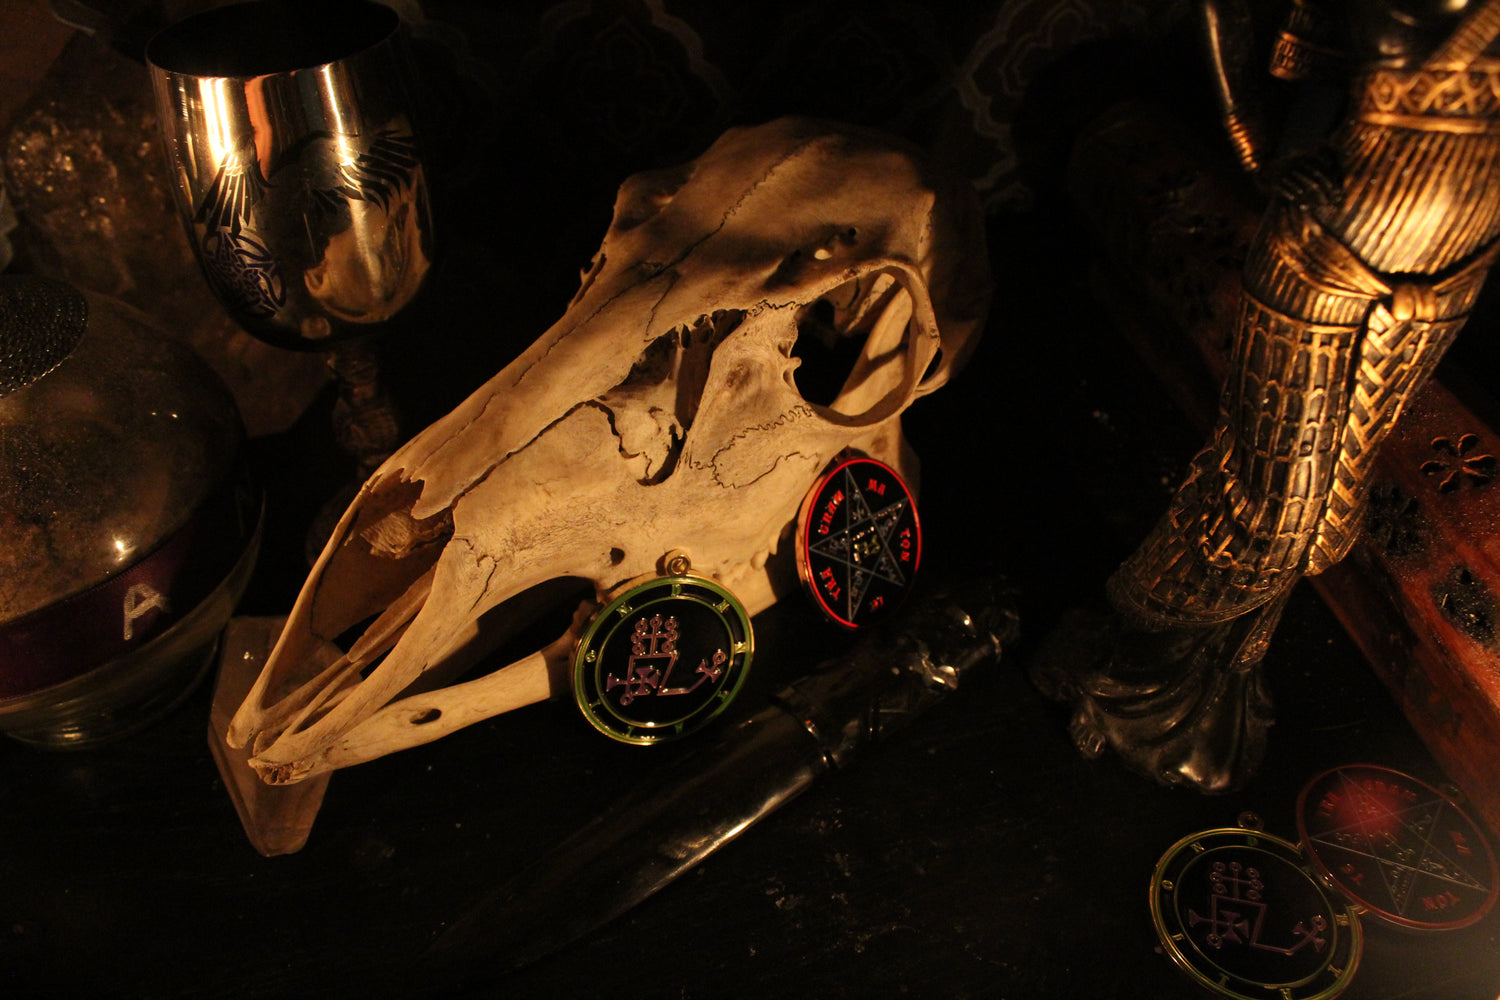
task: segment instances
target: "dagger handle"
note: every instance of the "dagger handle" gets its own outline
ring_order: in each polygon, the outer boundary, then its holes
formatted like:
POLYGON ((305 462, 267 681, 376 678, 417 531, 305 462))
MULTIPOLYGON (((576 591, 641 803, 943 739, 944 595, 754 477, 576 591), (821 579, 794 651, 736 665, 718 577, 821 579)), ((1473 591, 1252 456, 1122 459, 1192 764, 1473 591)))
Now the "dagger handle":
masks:
POLYGON ((1004 645, 1020 631, 1011 592, 1002 581, 986 579, 969 585, 960 596, 946 590, 916 603, 891 629, 864 636, 849 655, 793 683, 774 695, 772 700, 797 719, 816 740, 829 766, 844 766, 866 746, 903 727, 952 692, 972 670, 998 658, 1004 645))

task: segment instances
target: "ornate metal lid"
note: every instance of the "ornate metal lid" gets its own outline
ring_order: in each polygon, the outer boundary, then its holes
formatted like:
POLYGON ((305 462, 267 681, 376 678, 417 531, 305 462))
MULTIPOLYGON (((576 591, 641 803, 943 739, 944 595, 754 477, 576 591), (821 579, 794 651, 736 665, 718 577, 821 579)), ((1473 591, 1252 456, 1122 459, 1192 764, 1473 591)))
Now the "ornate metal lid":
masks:
POLYGON ((627 587, 596 614, 581 639, 574 657, 573 690, 576 702, 589 722, 604 734, 626 743, 651 744, 680 737, 696 731, 726 709, 739 691, 748 672, 753 652, 753 633, 747 612, 728 590, 704 578, 677 573, 627 587))
POLYGON ((1298 832, 1311 865, 1326 883, 1360 906, 1372 918, 1411 930, 1442 930, 1467 926, 1481 919, 1494 906, 1500 884, 1495 856, 1478 825, 1448 796, 1403 773, 1375 765, 1357 764, 1334 768, 1313 779, 1302 791, 1297 806, 1298 832))
POLYGON ((1362 951, 1362 933, 1355 908, 1335 899, 1308 868, 1297 845, 1253 829, 1214 829, 1184 837, 1161 857, 1151 880, 1151 908, 1156 930, 1167 954, 1190 977, 1220 996, 1249 1000, 1327 1000, 1344 991, 1354 974, 1362 951))
POLYGON ((845 457, 817 482, 805 499, 799 515, 796 554, 800 578, 821 612, 835 622, 850 629, 869 624, 898 607, 912 589, 921 554, 921 531, 914 498, 899 474, 884 463, 865 457, 845 457))

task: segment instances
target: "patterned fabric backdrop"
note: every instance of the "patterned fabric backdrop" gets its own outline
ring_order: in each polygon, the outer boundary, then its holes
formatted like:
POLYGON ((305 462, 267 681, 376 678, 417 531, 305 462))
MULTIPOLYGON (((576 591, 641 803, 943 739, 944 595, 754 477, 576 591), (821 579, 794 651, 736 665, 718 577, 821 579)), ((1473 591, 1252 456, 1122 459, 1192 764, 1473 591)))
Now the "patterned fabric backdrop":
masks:
MULTIPOLYGON (((1189 0, 1004 0, 922 3, 905 0, 820 0, 724 5, 697 0, 566 0, 548 5, 509 2, 483 7, 456 0, 429 0, 424 6, 431 40, 457 53, 461 70, 497 104, 495 123, 508 141, 536 146, 578 181, 597 176, 607 189, 632 170, 691 158, 728 125, 799 113, 842 119, 892 130, 964 165, 991 210, 1025 209, 1033 201, 1012 133, 1030 91, 1040 79, 1095 43, 1105 43, 1117 59, 1141 52, 1181 28, 1189 0)), ((1118 85, 1097 65, 1090 70, 1103 91, 1118 85)))

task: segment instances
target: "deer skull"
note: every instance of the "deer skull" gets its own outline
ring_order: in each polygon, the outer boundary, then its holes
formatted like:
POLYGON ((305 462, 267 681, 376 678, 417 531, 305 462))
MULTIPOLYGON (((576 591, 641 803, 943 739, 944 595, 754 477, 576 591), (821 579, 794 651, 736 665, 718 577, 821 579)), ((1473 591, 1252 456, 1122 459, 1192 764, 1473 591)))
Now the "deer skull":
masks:
POLYGON ((461 727, 569 690, 569 655, 595 603, 623 584, 660 573, 669 554, 687 555, 694 571, 732 590, 753 616, 796 583, 787 542, 802 499, 830 460, 849 447, 893 465, 914 483, 914 460, 901 434, 899 416, 914 399, 941 386, 974 346, 988 301, 988 269, 976 200, 962 185, 938 185, 912 151, 877 133, 801 118, 728 131, 696 162, 630 177, 622 186, 602 245, 562 318, 486 385, 391 456, 364 484, 311 571, 272 655, 228 729, 230 745, 250 748, 251 763, 268 784, 287 783, 429 741, 461 727), (531 655, 484 675, 446 687, 557 592, 561 580, 591 589, 561 637, 531 655), (849 345, 852 360, 825 401, 800 392, 799 335, 849 345), (374 619, 347 651, 329 650, 332 639, 374 619))

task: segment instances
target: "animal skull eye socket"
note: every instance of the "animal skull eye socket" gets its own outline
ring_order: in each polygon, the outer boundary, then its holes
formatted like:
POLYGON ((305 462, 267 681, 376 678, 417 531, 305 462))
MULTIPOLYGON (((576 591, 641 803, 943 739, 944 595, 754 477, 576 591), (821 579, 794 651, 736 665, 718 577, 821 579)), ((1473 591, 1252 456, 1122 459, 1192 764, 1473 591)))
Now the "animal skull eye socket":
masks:
POLYGON ((880 272, 854 277, 803 308, 797 318, 797 338, 789 353, 800 362, 791 377, 798 392, 808 402, 841 417, 856 419, 877 411, 907 385, 911 334, 912 296, 904 284, 890 273, 880 272))
POLYGON ((836 306, 826 298, 822 298, 806 309, 797 324, 798 334, 790 355, 801 362, 794 375, 796 387, 804 399, 816 405, 827 407, 832 405, 842 390, 864 347, 866 336, 845 334, 835 326, 836 306))

